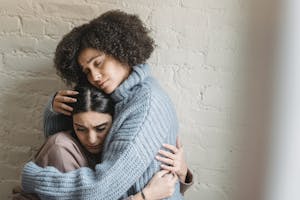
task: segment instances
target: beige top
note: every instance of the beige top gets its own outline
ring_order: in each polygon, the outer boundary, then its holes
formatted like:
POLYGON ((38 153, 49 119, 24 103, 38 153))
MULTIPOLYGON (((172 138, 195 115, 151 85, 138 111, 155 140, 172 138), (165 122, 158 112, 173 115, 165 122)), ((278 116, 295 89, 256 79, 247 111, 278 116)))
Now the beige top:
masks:
POLYGON ((70 132, 60 132, 49 137, 47 141, 43 145, 40 149, 36 156, 34 160, 36 164, 42 167, 53 166, 62 172, 66 172, 71 171, 77 169, 81 167, 89 167, 88 160, 87 155, 86 157, 86 152, 79 142, 75 138, 71 136, 70 132))

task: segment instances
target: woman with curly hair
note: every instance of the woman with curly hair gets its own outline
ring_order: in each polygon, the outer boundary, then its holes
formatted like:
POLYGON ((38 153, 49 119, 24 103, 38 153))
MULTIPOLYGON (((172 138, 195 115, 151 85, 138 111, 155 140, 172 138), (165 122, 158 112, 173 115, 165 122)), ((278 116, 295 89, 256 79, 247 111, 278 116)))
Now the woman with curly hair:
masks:
MULTIPOLYGON (((75 28, 62 39, 56 50, 54 62, 58 73, 68 84, 88 82, 105 93, 110 95, 115 104, 113 123, 102 150, 101 163, 96 165, 95 171, 84 168, 66 173, 61 173, 51 167, 41 168, 33 162, 26 163, 22 175, 22 186, 26 192, 38 194, 42 199, 117 199, 141 192, 141 196, 145 199, 151 199, 151 195, 143 189, 156 172, 161 168, 171 172, 178 177, 181 183, 186 183, 188 171, 185 162, 180 162, 174 158, 182 157, 183 151, 181 146, 175 146, 178 129, 178 122, 172 102, 167 95, 151 75, 149 67, 146 63, 154 48, 154 43, 142 21, 137 16, 114 10, 105 13, 86 24, 75 28), (156 156, 157 152, 161 156, 156 156)), ((68 129, 72 107, 66 104, 77 100, 76 98, 69 97, 78 93, 70 90, 63 90, 54 95, 45 111, 44 118, 44 128, 46 136, 68 129)), ((178 182, 170 199, 182 199, 178 182)))

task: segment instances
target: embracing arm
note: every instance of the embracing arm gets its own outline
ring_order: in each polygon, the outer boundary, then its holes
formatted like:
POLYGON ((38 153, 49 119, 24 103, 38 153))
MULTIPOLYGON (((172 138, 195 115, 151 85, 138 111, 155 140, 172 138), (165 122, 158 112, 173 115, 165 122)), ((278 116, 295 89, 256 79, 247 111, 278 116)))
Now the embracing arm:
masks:
POLYGON ((163 199, 167 198, 171 196, 175 190, 175 186, 178 180, 178 179, 177 175, 172 174, 167 170, 159 170, 161 171, 157 172, 142 191, 130 197, 126 198, 126 200, 144 200, 143 195, 142 197, 142 192, 147 200, 152 200, 163 199))
POLYGON ((166 151, 161 149, 158 153, 159 153, 156 157, 156 159, 162 162, 162 166, 161 164, 162 169, 167 170, 173 173, 176 173, 179 178, 180 182, 180 192, 183 194, 192 184, 193 186, 193 175, 189 169, 188 168, 184 154, 184 149, 179 137, 177 137, 176 142, 176 146, 175 146, 168 144, 163 144, 164 148, 165 148, 170 151, 166 151))
MULTIPOLYGON (((23 170, 22 177, 22 185, 25 191, 37 193, 42 198, 48 199, 55 198, 65 199, 76 198, 84 198, 88 199, 97 196, 98 199, 117 199, 127 192, 127 191, 143 174, 147 169, 154 158, 158 150, 166 140, 168 134, 177 134, 177 125, 176 116, 172 117, 174 111, 169 102, 162 97, 152 98, 151 93, 140 94, 139 99, 142 99, 142 103, 136 103, 134 107, 126 111, 130 112, 124 121, 120 122, 122 124, 113 134, 112 139, 103 157, 103 163, 96 165, 96 171, 86 168, 79 169, 68 173, 61 173, 52 167, 40 168, 31 162, 26 164, 23 170)), ((149 179, 145 181, 148 182, 153 174, 149 174, 149 179)))

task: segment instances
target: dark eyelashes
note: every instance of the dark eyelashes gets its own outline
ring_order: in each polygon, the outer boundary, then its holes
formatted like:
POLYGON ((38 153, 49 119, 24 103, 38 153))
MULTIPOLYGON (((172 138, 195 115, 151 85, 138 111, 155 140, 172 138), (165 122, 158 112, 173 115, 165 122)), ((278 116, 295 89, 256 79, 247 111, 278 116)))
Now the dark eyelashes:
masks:
POLYGON ((90 72, 90 70, 86 70, 82 71, 84 74, 89 74, 90 72))
POLYGON ((102 127, 100 128, 96 128, 97 131, 103 131, 107 128, 106 127, 102 127))
MULTIPOLYGON (((95 129, 97 129, 95 130, 100 132, 105 130, 107 128, 105 127, 98 127, 100 128, 96 127, 95 129)), ((86 129, 78 128, 75 129, 78 131, 82 131, 80 132, 86 131, 86 129)))

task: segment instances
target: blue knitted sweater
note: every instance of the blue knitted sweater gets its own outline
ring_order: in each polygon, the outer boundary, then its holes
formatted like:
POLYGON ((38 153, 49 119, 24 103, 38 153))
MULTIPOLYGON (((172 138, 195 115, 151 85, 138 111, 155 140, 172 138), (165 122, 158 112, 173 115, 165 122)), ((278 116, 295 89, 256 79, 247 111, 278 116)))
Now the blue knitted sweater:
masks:
MULTIPOLYGON (((163 143, 175 144, 178 128, 178 123, 175 111, 171 101, 167 95, 150 75, 150 70, 147 64, 134 66, 131 74, 111 95, 112 99, 116 102, 114 120, 112 127, 109 134, 106 139, 103 151, 102 162, 96 166, 95 171, 88 168, 81 168, 77 170, 66 173, 62 173, 53 167, 42 168, 38 166, 33 162, 26 163, 22 172, 22 186, 25 192, 34 193, 38 194, 41 199, 85 199, 116 200, 141 191, 159 168, 160 163, 154 158, 163 143)), ((61 116, 53 112, 48 108, 45 113, 46 122, 45 127, 46 134, 51 134, 67 128, 63 121, 61 116)), ((179 184, 177 184, 176 189, 173 195, 170 199, 182 199, 179 189, 179 184)))

